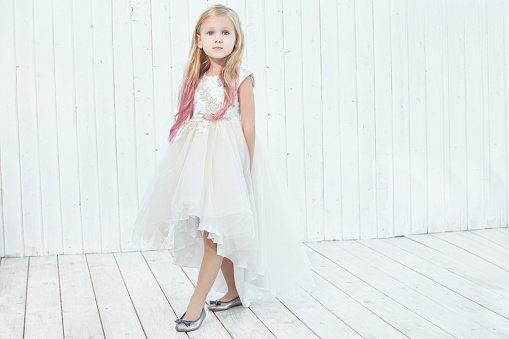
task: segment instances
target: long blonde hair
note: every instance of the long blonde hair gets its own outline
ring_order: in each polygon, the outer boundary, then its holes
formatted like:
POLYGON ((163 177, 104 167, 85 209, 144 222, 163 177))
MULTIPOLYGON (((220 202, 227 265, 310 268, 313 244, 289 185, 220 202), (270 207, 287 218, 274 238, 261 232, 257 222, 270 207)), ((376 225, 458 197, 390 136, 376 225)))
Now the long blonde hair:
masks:
POLYGON ((197 87, 201 79, 205 73, 210 67, 210 62, 209 58, 202 49, 197 46, 197 35, 199 35, 202 24, 209 18, 217 16, 227 16, 233 24, 235 31, 236 40, 232 53, 226 57, 227 61, 219 76, 219 80, 224 88, 224 103, 222 109, 211 115, 205 115, 204 118, 211 121, 220 119, 235 100, 239 75, 239 69, 242 59, 242 55, 244 48, 244 37, 239 17, 235 11, 230 8, 220 4, 216 4, 206 9, 201 15, 196 24, 193 36, 188 60, 181 88, 179 94, 179 110, 175 117, 175 121, 170 131, 169 142, 173 139, 181 125, 183 125, 194 109, 194 95, 197 87))

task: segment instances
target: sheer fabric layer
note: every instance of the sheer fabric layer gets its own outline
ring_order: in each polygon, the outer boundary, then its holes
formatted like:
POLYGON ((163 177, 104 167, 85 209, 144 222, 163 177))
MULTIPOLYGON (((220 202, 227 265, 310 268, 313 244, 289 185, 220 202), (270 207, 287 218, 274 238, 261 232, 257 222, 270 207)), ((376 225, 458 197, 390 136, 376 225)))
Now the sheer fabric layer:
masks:
MULTIPOLYGON (((235 281, 243 306, 248 307, 252 301, 270 296, 285 297, 295 297, 304 290, 312 290, 316 286, 303 245, 299 242, 297 224, 290 212, 284 181, 274 169, 264 145, 255 136, 255 150, 251 172, 249 154, 242 128, 241 121, 237 119, 225 118, 207 123, 199 120, 186 122, 177 138, 169 144, 144 194, 132 233, 134 242, 143 249, 173 249, 173 264, 200 269, 204 250, 202 236, 205 230, 209 232, 209 236, 217 245, 217 254, 231 259, 234 264, 235 281)), ((228 288, 220 271, 212 289, 225 294, 228 288)))

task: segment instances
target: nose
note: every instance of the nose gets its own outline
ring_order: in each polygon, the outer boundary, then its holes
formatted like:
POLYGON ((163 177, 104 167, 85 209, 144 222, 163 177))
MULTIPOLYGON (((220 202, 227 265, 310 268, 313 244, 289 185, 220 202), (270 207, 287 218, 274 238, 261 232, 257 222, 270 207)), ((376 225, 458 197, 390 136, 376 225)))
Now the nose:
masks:
POLYGON ((215 42, 222 42, 222 38, 221 34, 216 34, 215 37, 215 42))

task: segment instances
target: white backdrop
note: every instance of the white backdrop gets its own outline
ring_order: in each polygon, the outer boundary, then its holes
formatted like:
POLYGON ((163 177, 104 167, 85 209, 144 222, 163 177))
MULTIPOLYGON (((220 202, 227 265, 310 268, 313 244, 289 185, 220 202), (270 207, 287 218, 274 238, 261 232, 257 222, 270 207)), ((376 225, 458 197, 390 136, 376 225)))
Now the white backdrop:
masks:
MULTIPOLYGON (((508 226, 509 72, 509 25, 507 1, 450 0, 446 1, 364 0, 297 0, 231 1, 224 2, 240 14, 248 44, 243 64, 254 72, 257 132, 263 137, 275 163, 287 179, 290 199, 300 222, 295 228, 303 241, 379 238, 420 233, 508 226)), ((191 32, 200 13, 215 1, 129 0, 0 0, 0 170, 1 177, 0 232, 0 256, 32 256, 66 253, 84 253, 134 250, 129 242, 130 228, 144 189, 167 144, 167 137, 177 106, 177 93, 190 46, 191 32)))

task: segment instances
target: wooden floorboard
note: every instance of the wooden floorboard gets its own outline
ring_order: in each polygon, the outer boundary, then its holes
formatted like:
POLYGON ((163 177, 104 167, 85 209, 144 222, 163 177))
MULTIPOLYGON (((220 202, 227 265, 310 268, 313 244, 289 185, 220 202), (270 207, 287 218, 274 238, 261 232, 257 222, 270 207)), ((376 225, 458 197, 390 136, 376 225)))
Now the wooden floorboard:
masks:
MULTIPOLYGON (((265 302, 253 302, 249 308, 239 307, 223 312, 208 312, 201 329, 187 334, 176 332, 174 320, 184 312, 196 285, 198 270, 173 265, 171 251, 153 251, 15 258, 0 258, 0 338, 275 338, 509 338, 509 228, 415 235, 383 239, 315 242, 302 244, 311 261, 318 289, 298 300, 273 299, 265 302)), ((220 298, 221 294, 211 291, 207 300, 220 298)))

